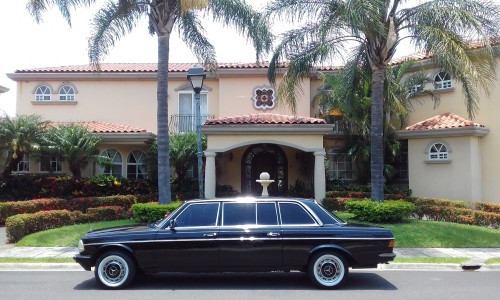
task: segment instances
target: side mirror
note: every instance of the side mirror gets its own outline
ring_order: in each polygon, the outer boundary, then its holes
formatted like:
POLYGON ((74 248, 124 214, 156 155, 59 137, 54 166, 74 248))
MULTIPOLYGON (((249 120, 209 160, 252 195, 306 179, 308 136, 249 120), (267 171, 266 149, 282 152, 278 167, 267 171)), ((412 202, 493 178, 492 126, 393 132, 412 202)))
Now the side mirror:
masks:
POLYGON ((171 219, 173 220, 169 220, 168 224, 168 228, 171 230, 174 230, 175 228, 175 219, 171 219))

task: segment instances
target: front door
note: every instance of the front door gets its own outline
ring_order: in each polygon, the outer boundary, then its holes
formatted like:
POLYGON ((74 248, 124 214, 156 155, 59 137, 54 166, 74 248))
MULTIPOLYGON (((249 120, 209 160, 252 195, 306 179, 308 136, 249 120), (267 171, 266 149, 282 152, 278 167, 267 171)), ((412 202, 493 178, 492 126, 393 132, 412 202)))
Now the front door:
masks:
POLYGON ((259 179, 262 172, 269 172, 270 178, 275 181, 269 185, 268 192, 270 196, 283 196, 287 188, 288 166, 286 156, 283 151, 279 146, 270 144, 260 144, 251 146, 247 149, 243 156, 242 163, 242 193, 245 195, 249 195, 260 196, 263 189, 262 185, 255 181, 259 179))

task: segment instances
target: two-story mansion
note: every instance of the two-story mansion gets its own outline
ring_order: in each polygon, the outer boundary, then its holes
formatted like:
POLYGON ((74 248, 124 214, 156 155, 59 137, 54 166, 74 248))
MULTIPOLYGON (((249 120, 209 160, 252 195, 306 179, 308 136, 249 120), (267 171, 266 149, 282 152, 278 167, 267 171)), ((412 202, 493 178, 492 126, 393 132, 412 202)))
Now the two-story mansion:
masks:
MULTIPOLYGON (((336 178, 356 182, 356 168, 351 158, 344 151, 344 133, 341 127, 317 118, 318 109, 313 100, 320 90, 322 83, 315 74, 302 82, 300 95, 295 114, 286 106, 275 100, 276 92, 267 80, 267 64, 239 64, 220 64, 217 76, 210 76, 205 80, 201 95, 202 132, 207 136, 207 148, 205 152, 205 197, 215 197, 215 185, 230 185, 243 194, 258 193, 263 189, 256 181, 262 171, 268 172, 275 181, 269 188, 269 194, 278 194, 285 188, 301 182, 314 188, 315 198, 321 200, 325 193, 325 180, 336 178)), ((100 73, 93 72, 89 65, 81 65, 17 70, 7 76, 17 82, 17 114, 38 114, 54 122, 80 122, 102 136, 100 151, 112 159, 113 167, 88 166, 83 175, 109 174, 126 177, 145 177, 145 154, 156 130, 156 86, 157 64, 124 63, 120 64, 102 64, 100 73)), ((443 70, 438 70, 429 65, 428 71, 441 95, 440 105, 435 107, 434 102, 424 96, 417 97, 407 128, 399 132, 400 138, 408 140, 408 163, 403 166, 400 174, 406 174, 409 186, 415 196, 422 196, 481 201, 499 202, 500 186, 500 160, 497 155, 500 144, 500 108, 496 100, 500 94, 500 85, 495 86, 490 96, 483 95, 478 116, 473 122, 468 120, 460 85, 443 70)), ((171 64, 168 83, 170 132, 176 134, 195 130, 195 111, 194 94, 187 76, 187 70, 194 64, 171 64)), ((66 164, 55 159, 32 161, 27 157, 19 166, 18 172, 47 172, 48 166, 59 173, 69 173, 66 164)), ((321 68, 316 72, 335 72, 336 68, 321 68)), ((420 60, 428 60, 429 56, 420 56, 420 60)))

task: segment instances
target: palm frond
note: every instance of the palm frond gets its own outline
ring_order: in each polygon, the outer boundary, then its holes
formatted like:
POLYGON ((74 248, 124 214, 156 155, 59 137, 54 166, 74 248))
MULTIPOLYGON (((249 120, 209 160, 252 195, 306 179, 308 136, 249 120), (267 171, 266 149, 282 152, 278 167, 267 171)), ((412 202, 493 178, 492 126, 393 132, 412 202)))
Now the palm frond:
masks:
POLYGON ((180 17, 178 25, 179 35, 184 42, 193 52, 199 61, 202 62, 209 71, 214 72, 217 67, 217 60, 214 46, 209 42, 205 35, 205 31, 199 18, 192 12, 189 11, 180 17))
POLYGON ((34 18, 37 23, 43 22, 42 14, 46 12, 50 7, 57 6, 62 15, 65 19, 71 28, 71 9, 80 6, 89 6, 95 2, 95 0, 29 0, 26 6, 28 11, 34 18))
POLYGON ((104 6, 97 12, 92 21, 92 27, 91 36, 89 39, 89 48, 88 52, 91 63, 98 69, 99 63, 104 56, 108 54, 111 47, 121 38, 135 27, 141 18, 147 16, 150 7, 144 1, 138 0, 122 0, 117 2, 108 0, 104 6))
POLYGON ((213 20, 234 28, 240 34, 245 36, 253 45, 256 51, 256 58, 257 62, 261 61, 263 56, 270 51, 273 43, 274 37, 269 29, 268 23, 262 18, 262 14, 257 12, 248 4, 244 1, 238 0, 229 1, 225 0, 210 0, 207 9, 207 13, 212 16, 213 20))

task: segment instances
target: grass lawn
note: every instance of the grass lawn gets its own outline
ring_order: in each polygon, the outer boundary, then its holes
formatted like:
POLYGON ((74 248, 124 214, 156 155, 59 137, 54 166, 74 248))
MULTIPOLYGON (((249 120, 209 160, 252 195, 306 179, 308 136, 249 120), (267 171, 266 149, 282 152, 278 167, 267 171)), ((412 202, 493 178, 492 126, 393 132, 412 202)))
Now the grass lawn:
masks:
POLYGON ((394 261, 394 263, 421 263, 442 264, 461 264, 470 260, 470 258, 454 257, 416 257, 410 258, 406 257, 404 258, 400 258, 396 257, 394 261))
MULTIPOLYGON (((391 229, 395 237, 396 247, 401 248, 500 248, 500 230, 469 225, 444 222, 428 221, 411 219, 403 223, 395 224, 371 224, 369 225, 381 226, 391 229)), ((337 213, 338 216, 350 223, 356 223, 357 221, 352 219, 353 215, 348 213, 337 213)))
POLYGON ((493 258, 486 260, 486 262, 484 263, 489 264, 500 264, 500 257, 498 258, 493 258))
POLYGON ((76 247, 80 238, 84 235, 91 229, 99 229, 118 226, 123 226, 136 224, 136 222, 132 220, 120 220, 116 221, 110 221, 86 224, 82 224, 62 227, 36 233, 26 236, 16 243, 16 246, 47 247, 76 247))
POLYGON ((1 257, 0 259, 0 263, 74 263, 75 261, 71 258, 57 258, 53 257, 35 258, 28 258, 24 257, 20 258, 12 257, 1 257))

